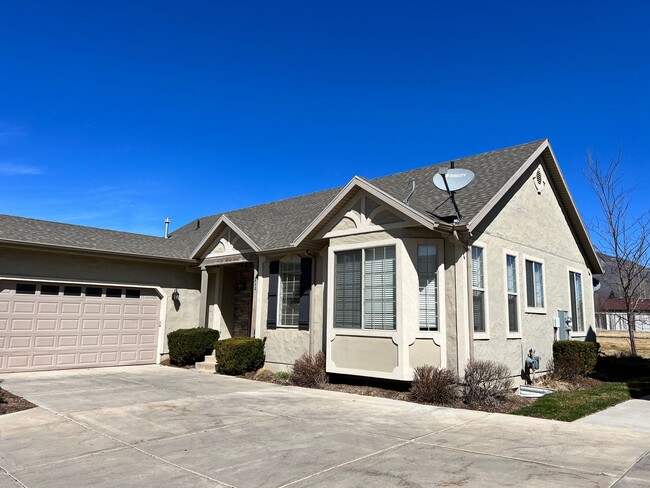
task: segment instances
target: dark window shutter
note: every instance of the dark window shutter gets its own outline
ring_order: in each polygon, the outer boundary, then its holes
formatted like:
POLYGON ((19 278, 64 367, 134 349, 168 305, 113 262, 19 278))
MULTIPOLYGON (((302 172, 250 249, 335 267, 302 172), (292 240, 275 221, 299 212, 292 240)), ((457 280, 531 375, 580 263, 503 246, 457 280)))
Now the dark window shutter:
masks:
POLYGON ((310 297, 312 282, 312 258, 302 258, 300 266, 300 290, 299 313, 299 330, 309 330, 310 305, 310 297))
POLYGON ((277 325, 278 290, 279 261, 271 261, 269 264, 269 279, 268 302, 267 325, 267 329, 276 329, 277 325))

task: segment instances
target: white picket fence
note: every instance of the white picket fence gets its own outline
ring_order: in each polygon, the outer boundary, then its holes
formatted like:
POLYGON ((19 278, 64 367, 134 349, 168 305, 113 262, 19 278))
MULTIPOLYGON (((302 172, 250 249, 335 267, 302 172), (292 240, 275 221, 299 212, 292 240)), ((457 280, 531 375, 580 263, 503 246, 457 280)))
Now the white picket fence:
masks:
MULTIPOLYGON (((620 312, 596 312, 596 326, 597 330, 628 330, 628 325, 627 314, 620 312)), ((635 313, 635 330, 638 332, 650 332, 650 313, 635 313)))

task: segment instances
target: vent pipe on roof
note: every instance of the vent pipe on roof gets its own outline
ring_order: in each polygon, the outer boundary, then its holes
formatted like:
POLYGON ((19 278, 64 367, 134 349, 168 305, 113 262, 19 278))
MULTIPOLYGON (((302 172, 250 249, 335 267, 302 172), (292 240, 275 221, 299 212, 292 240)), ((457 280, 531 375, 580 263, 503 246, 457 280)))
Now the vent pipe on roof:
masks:
POLYGON ((169 238, 169 227, 171 220, 169 217, 166 217, 164 221, 165 225, 164 238, 167 239, 169 238))
POLYGON ((415 180, 411 180, 411 189, 409 194, 403 199, 403 203, 404 203, 408 205, 409 203, 410 198, 411 198, 415 191, 416 185, 415 180))
POLYGON ((200 219, 197 219, 196 224, 196 229, 199 229, 200 227, 200 219))

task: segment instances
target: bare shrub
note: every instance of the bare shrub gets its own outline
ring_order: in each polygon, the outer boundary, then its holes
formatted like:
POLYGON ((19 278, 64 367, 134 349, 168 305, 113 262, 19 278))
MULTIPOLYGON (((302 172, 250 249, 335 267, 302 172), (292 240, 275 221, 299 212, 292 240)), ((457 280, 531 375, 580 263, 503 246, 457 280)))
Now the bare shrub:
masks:
POLYGON ((454 403, 458 399, 457 384, 457 379, 453 372, 445 368, 439 368, 429 365, 424 365, 415 368, 413 379, 409 393, 412 400, 420 403, 446 405, 454 403))
POLYGON ((486 360, 470 360, 465 369, 464 397, 467 404, 472 404, 493 405, 503 400, 510 393, 513 386, 513 382, 508 368, 505 364, 494 361, 486 360))
POLYGON ((560 357, 549 361, 547 367, 551 373, 551 378, 557 381, 562 381, 570 383, 575 383, 581 376, 581 369, 579 361, 571 358, 564 358, 560 357))
POLYGON ((324 352, 319 352, 314 355, 304 354, 297 359, 294 363, 291 379, 293 383, 298 386, 313 388, 319 388, 328 382, 328 377, 326 371, 326 360, 324 352))

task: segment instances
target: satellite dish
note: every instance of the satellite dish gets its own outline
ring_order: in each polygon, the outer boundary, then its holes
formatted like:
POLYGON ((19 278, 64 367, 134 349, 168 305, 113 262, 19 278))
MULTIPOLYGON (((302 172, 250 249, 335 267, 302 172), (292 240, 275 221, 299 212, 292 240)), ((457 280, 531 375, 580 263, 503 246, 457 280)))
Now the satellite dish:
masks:
POLYGON ((451 192, 457 191, 465 187, 474 179, 475 175, 471 170, 458 168, 441 168, 441 170, 433 176, 433 184, 441 190, 451 192))

